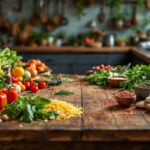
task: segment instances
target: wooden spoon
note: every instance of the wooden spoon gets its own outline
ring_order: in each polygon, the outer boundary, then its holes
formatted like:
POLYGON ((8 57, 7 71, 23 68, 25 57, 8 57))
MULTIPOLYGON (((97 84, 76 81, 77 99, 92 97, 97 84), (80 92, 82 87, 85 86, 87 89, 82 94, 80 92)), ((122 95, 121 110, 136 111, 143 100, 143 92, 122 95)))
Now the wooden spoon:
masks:
POLYGON ((55 0, 56 12, 55 16, 54 17, 54 22, 56 26, 62 25, 61 24, 62 17, 59 13, 59 3, 60 1, 59 0, 55 0))

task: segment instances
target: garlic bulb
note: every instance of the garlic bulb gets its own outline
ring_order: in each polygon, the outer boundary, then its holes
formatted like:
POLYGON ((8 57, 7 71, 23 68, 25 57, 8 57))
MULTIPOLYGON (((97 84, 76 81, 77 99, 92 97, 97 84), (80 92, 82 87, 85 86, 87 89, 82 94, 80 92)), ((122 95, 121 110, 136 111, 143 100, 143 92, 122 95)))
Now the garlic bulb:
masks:
POLYGON ((150 103, 150 95, 147 97, 146 97, 145 101, 146 103, 150 103))

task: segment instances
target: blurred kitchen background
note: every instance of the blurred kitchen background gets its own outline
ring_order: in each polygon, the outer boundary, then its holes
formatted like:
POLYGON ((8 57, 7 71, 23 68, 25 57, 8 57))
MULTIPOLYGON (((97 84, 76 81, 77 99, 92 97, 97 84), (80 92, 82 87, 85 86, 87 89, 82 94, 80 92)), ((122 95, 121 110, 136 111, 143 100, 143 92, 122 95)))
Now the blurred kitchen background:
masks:
POLYGON ((107 43, 107 39, 108 35, 113 34, 115 38, 117 46, 131 45, 135 45, 137 41, 142 40, 147 41, 150 37, 150 4, 149 0, 145 1, 145 0, 95 0, 25 0, 27 1, 19 0, 0 0, 0 45, 14 45, 37 46, 49 46, 55 44, 58 46, 66 45, 69 46, 89 46, 100 47, 104 45, 109 46, 114 46, 114 43, 107 43))

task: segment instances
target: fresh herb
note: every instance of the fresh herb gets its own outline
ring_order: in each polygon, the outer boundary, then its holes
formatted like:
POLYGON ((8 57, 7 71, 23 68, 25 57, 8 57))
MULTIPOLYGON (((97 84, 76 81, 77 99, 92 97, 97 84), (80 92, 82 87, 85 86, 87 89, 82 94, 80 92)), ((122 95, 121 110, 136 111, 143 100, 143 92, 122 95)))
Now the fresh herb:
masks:
POLYGON ((6 65, 7 67, 7 65, 10 66, 17 62, 21 60, 23 58, 21 56, 17 56, 17 53, 15 51, 8 49, 10 48, 4 48, 6 49, 1 50, 3 49, 0 49, 0 69, 3 68, 1 67, 6 65))
POLYGON ((59 85, 63 82, 62 81, 61 79, 53 78, 52 78, 50 82, 49 81, 48 86, 52 86, 59 85))
POLYGON ((62 96, 71 95, 75 93, 67 90, 60 90, 60 91, 55 93, 55 95, 60 95, 62 96))
POLYGON ((107 86, 107 79, 108 77, 119 76, 125 76, 128 80, 121 83, 120 88, 121 86, 122 90, 132 90, 136 84, 139 84, 150 80, 150 65, 138 65, 130 67, 130 65, 126 65, 128 66, 117 66, 115 71, 111 71, 103 70, 96 71, 87 77, 86 80, 93 84, 100 86, 107 86))
POLYGON ((93 84, 100 86, 106 86, 107 84, 107 79, 110 75, 111 77, 112 72, 108 70, 98 70, 100 71, 96 71, 92 74, 87 77, 86 80, 93 84))
POLYGON ((138 84, 142 83, 146 81, 149 81, 150 79, 150 65, 137 65, 135 66, 131 67, 133 68, 128 68, 125 73, 126 77, 127 75, 128 80, 124 82, 121 83, 121 88, 124 90, 129 90, 133 89, 136 84, 138 84))
POLYGON ((46 112, 44 109, 45 105, 50 103, 51 101, 51 100, 32 94, 27 95, 29 96, 20 96, 17 100, 10 104, 6 105, 6 109, 3 112, 3 113, 8 115, 10 118, 15 119, 19 119, 20 121, 27 122, 31 122, 35 120, 53 119, 57 117, 58 116, 58 112, 54 111, 46 112))

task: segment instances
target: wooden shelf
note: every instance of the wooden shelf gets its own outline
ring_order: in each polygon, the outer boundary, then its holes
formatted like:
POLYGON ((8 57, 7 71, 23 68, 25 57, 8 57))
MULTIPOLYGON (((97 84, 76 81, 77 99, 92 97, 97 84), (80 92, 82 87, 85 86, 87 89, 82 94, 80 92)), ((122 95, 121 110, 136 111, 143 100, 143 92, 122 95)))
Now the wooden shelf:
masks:
POLYGON ((100 53, 98 52, 108 53, 129 52, 132 48, 136 48, 132 46, 122 47, 103 47, 99 48, 89 47, 35 47, 37 48, 29 47, 21 47, 15 46, 13 47, 12 48, 12 49, 18 51, 16 52, 27 53, 100 53))

